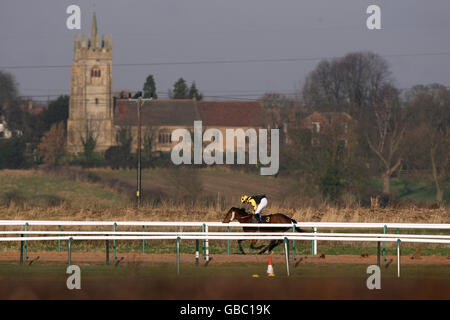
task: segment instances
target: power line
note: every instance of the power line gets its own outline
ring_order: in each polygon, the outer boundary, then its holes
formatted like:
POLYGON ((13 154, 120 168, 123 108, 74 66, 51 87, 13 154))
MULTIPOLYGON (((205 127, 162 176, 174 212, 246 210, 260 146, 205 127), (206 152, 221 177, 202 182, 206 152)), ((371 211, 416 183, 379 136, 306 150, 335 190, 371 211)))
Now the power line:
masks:
MULTIPOLYGON (((253 59, 231 60, 212 60, 196 61, 162 62, 136 63, 121 63, 113 64, 113 67, 128 67, 151 66, 165 66, 188 65, 218 64, 233 64, 256 63, 275 63, 290 62, 311 61, 315 61, 329 59, 343 58, 345 56, 335 56, 333 57, 315 57, 293 58, 265 59, 253 59)), ((17 65, 13 66, 0 66, 0 69, 50 69, 71 68, 73 65, 17 65)), ((450 55, 450 52, 438 52, 436 53, 417 53, 395 54, 379 55, 382 57, 388 58, 405 57, 432 56, 446 56, 450 55)))
MULTIPOLYGON (((285 96, 297 96, 301 90, 294 91, 288 90, 216 90, 210 90, 209 93, 203 93, 203 97, 208 98, 214 98, 236 100, 244 100, 255 101, 259 100, 266 94, 279 94, 285 96), (215 92, 216 93, 229 93, 227 94, 211 94, 215 92)), ((80 97, 76 96, 72 96, 71 98, 77 100, 89 100, 89 97, 95 97, 97 98, 106 95, 111 95, 120 93, 121 91, 130 92, 135 92, 130 90, 122 90, 118 91, 114 91, 90 93, 85 93, 80 97)), ((71 97, 70 93, 64 92, 57 94, 36 94, 26 95, 24 94, 17 97, 24 99, 31 98, 47 98, 48 101, 52 97, 68 96, 71 97)), ((156 93, 160 96, 168 97, 168 91, 157 91, 156 93)), ((411 90, 414 86, 404 88, 399 88, 399 90, 404 91, 411 90)), ((450 85, 443 85, 446 89, 450 89, 450 85)), ((47 90, 46 88, 41 90, 47 90)), ((41 99, 35 99, 38 100, 43 100, 41 99)))

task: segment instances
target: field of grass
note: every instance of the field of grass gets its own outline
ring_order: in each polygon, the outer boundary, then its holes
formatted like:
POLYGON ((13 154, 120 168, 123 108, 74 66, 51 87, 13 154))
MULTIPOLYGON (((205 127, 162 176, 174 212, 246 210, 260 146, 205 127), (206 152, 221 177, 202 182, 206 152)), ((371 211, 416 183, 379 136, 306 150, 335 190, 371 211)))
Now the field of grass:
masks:
MULTIPOLYGON (((240 195, 245 194, 267 194, 269 198, 269 208, 286 210, 324 205, 317 196, 318 191, 304 185, 290 177, 282 176, 277 177, 266 176, 224 168, 206 168, 193 170, 189 168, 159 168, 142 170, 142 182, 144 205, 156 207, 161 206, 182 206, 186 208, 199 205, 224 210, 232 206, 240 206, 240 195)), ((136 182, 136 170, 89 169, 61 168, 58 172, 39 170, 0 170, 0 206, 7 206, 11 204, 28 204, 32 207, 52 207, 63 204, 67 207, 79 208, 104 207, 131 207, 135 204, 136 182)), ((430 204, 434 202, 434 186, 431 180, 415 180, 394 178, 392 182, 392 189, 399 198, 423 204, 430 204)), ((445 202, 450 202, 450 190, 444 193, 445 202)))
MULTIPOLYGON (((159 168, 157 169, 144 169, 142 172, 142 186, 144 194, 162 197, 168 199, 179 199, 188 196, 191 198, 208 198, 212 201, 222 201, 222 202, 239 204, 239 200, 242 194, 267 194, 272 199, 277 202, 285 202, 286 206, 289 206, 289 202, 296 193, 295 188, 297 185, 294 180, 284 177, 263 176, 242 171, 210 168, 192 170, 184 168, 177 169, 171 168, 159 168)), ((92 172, 105 180, 110 179, 117 179, 126 183, 132 186, 136 185, 136 170, 123 170, 93 169, 92 172)))
MULTIPOLYGON (((424 203, 434 203, 436 195, 436 190, 434 182, 430 179, 403 179, 395 178, 391 180, 391 186, 392 190, 397 193, 400 199, 408 199, 415 202, 424 203)), ((450 203, 450 183, 445 190, 443 202, 450 203)))
POLYGON ((59 207, 63 206, 76 208, 91 207, 117 207, 126 205, 126 198, 112 191, 90 183, 80 182, 62 178, 46 175, 38 171, 12 170, 0 170, 0 206, 17 206, 21 208, 26 207, 32 208, 37 207, 47 208, 50 207, 59 207))
MULTIPOLYGON (((186 194, 198 192, 204 197, 209 197, 215 200, 220 199, 228 203, 236 203, 242 194, 268 194, 272 202, 288 207, 316 204, 314 197, 318 191, 311 186, 305 186, 288 176, 262 176, 252 173, 227 169, 210 168, 196 169, 194 179, 197 184, 192 183, 193 177, 186 173, 186 169, 160 168, 156 169, 146 169, 142 171, 142 184, 144 192, 169 198, 175 195, 186 194)), ((392 178, 391 183, 392 190, 399 200, 408 200, 419 204, 428 205, 435 203, 435 185, 431 179, 425 179, 417 178, 392 178)), ((117 179, 134 186, 136 182, 136 170, 123 170, 93 169, 92 172, 104 179, 117 179)), ((450 184, 444 192, 444 203, 450 203, 450 184)), ((381 179, 373 178, 373 184, 381 193, 382 187, 381 179)))

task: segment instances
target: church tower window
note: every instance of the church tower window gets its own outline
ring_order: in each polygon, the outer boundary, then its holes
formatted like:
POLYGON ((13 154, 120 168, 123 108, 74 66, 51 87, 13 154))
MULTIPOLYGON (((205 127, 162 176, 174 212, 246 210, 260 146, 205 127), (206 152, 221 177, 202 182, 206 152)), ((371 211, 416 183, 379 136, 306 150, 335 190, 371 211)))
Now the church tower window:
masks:
POLYGON ((100 78, 101 76, 101 71, 98 67, 94 67, 93 69, 92 67, 91 73, 91 77, 96 78, 100 78))

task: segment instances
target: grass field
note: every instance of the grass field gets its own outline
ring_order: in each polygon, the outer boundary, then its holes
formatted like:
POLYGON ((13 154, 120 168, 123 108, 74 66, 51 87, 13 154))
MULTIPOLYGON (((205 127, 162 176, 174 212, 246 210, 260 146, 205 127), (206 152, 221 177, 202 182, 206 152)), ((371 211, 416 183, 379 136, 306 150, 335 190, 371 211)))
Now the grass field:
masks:
MULTIPOLYGON (((298 197, 303 199, 307 204, 314 203, 309 197, 314 194, 314 190, 303 185, 288 176, 271 177, 240 171, 210 168, 196 170, 202 193, 215 199, 222 197, 227 201, 237 201, 243 193, 252 194, 266 194, 277 203, 283 203, 287 207, 297 204, 298 197)), ((178 173, 184 170, 163 169, 145 169, 142 173, 143 189, 148 192, 166 196, 166 197, 178 192, 186 192, 183 188, 185 183, 187 188, 192 185, 183 181, 184 175, 178 173)), ((408 200, 423 204, 431 204, 435 202, 435 185, 431 179, 407 178, 391 178, 391 184, 392 190, 400 200, 408 200)), ((93 169, 94 173, 105 179, 116 178, 133 186, 136 182, 136 172, 132 170, 93 169)), ((380 193, 382 189, 382 180, 374 178, 371 183, 377 187, 380 193)), ((444 202, 450 203, 450 184, 444 193, 444 202)))
MULTIPOLYGON (((284 177, 263 176, 242 171, 237 171, 221 169, 201 169, 191 170, 184 168, 177 169, 169 168, 159 168, 157 169, 146 169, 142 171, 142 188, 147 195, 158 196, 166 199, 177 200, 185 197, 209 199, 213 202, 238 203, 242 194, 267 194, 278 203, 284 202, 287 207, 293 203, 292 195, 296 193, 295 189, 299 186, 294 180, 284 177)), ((132 186, 136 186, 136 174, 135 170, 122 170, 96 169, 91 171, 105 180, 110 179, 117 179, 126 183, 132 186)))
MULTIPOLYGON (((432 203, 435 201, 436 193, 436 188, 434 182, 430 179, 408 179, 394 178, 391 182, 391 186, 393 191, 397 193, 400 199, 408 199, 415 202, 424 203, 432 203)), ((450 184, 448 184, 445 189, 443 202, 450 203, 450 184)), ((381 187, 381 181, 380 184, 381 187)))
POLYGON ((126 198, 114 192, 91 183, 82 182, 46 175, 38 171, 10 170, 0 170, 0 205, 6 206, 33 207, 41 207, 46 208, 50 207, 67 206, 75 208, 94 207, 117 207, 126 206, 127 203, 126 198))
MULTIPOLYGON (((102 169, 78 172, 68 178, 61 177, 35 170, 0 170, 0 216, 4 219, 116 220, 209 221, 220 221, 231 206, 240 206, 240 196, 244 189, 250 193, 259 191, 270 195, 269 206, 265 209, 266 213, 281 212, 299 221, 399 222, 450 223, 450 212, 448 207, 433 210, 422 207, 389 208, 373 210, 357 206, 341 207, 331 206, 324 203, 312 206, 308 201, 302 202, 301 194, 296 198, 292 192, 296 184, 288 178, 264 177, 243 172, 209 169, 199 169, 192 177, 192 170, 171 171, 167 169, 148 169, 143 171, 143 183, 144 193, 160 194, 160 202, 155 205, 145 206, 140 210, 134 209, 135 172, 126 170, 117 171, 102 169), (183 191, 201 193, 210 200, 197 204, 183 200, 183 191), (88 179, 79 179, 83 174, 88 179), (178 201, 171 201, 178 197, 178 201), (197 186, 197 180, 201 186, 197 186)), ((63 173, 68 170, 61 168, 63 173)))
MULTIPOLYGON (((142 183, 144 198, 149 200, 153 206, 165 206, 182 205, 186 208, 196 205, 192 202, 200 199, 203 206, 224 210, 233 205, 240 205, 239 199, 242 194, 267 194, 270 200, 269 204, 272 208, 291 209, 320 206, 317 197, 317 191, 310 187, 303 185, 290 177, 282 176, 278 177, 266 176, 228 169, 207 168, 192 170, 188 168, 159 168, 157 169, 145 169, 142 173, 142 183)), ((92 169, 88 170, 61 168, 58 173, 42 170, 0 170, 0 206, 15 205, 33 207, 52 207, 60 205, 73 208, 99 208, 103 207, 116 208, 131 207, 135 204, 136 180, 136 170, 128 170, 92 169), (85 176, 83 180, 78 177, 85 176)), ((434 202, 434 186, 431 180, 421 180, 392 178, 392 190, 402 199, 414 201, 423 204, 434 202)), ((444 192, 444 201, 450 202, 450 192, 444 192)), ((382 185, 376 179, 373 185, 382 185)))

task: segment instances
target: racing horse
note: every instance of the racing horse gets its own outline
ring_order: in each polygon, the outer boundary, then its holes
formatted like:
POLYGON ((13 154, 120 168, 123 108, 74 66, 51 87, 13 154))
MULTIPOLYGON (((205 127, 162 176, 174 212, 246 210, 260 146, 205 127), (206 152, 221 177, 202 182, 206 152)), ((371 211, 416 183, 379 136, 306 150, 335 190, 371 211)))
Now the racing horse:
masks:
MULTIPOLYGON (((240 208, 232 207, 227 213, 222 223, 228 223, 236 220, 240 223, 258 223, 255 219, 252 214, 247 213, 244 208, 240 208)), ((296 224, 297 222, 293 219, 281 213, 274 213, 276 214, 262 215, 261 219, 264 223, 283 224, 296 224)), ((285 232, 291 229, 290 227, 267 227, 261 228, 262 230, 258 227, 243 227, 243 232, 285 232)), ((258 247, 254 247, 258 240, 254 239, 255 240, 251 240, 251 248, 256 250, 263 249, 257 254, 263 254, 264 252, 273 250, 277 246, 284 242, 281 240, 273 240, 266 246, 262 245, 258 247)), ((245 253, 242 247, 242 240, 238 240, 239 248, 242 254, 246 254, 245 253)), ((305 231, 294 225, 294 230, 297 232, 303 232, 305 231)))

